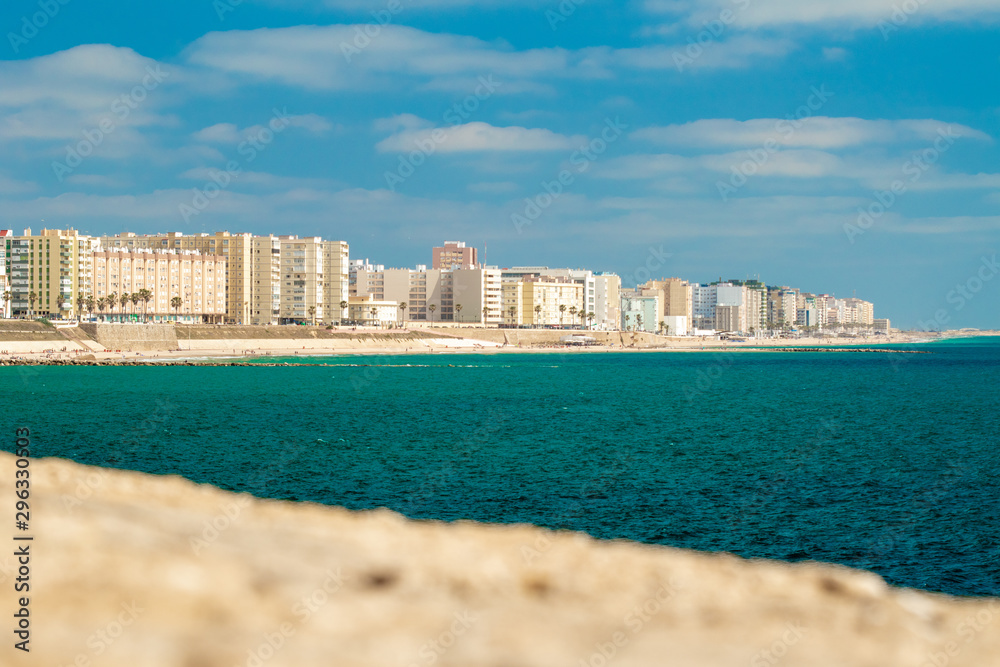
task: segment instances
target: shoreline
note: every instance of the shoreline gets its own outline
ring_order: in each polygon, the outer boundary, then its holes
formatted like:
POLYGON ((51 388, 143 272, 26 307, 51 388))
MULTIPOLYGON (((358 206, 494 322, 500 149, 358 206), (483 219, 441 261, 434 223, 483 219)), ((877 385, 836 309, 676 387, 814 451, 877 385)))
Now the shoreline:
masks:
MULTIPOLYGON (((775 339, 748 340, 744 342, 665 337, 656 344, 570 346, 547 344, 502 344, 475 338, 477 329, 454 329, 450 338, 417 338, 402 345, 398 342, 377 339, 383 332, 361 332, 347 340, 273 339, 269 338, 229 340, 221 339, 194 341, 180 340, 182 347, 169 350, 117 351, 84 349, 66 349, 71 341, 56 341, 64 349, 18 350, 18 341, 0 341, 0 366, 27 365, 132 365, 299 366, 324 364, 266 363, 267 358, 355 357, 428 355, 563 354, 701 352, 823 352, 931 353, 930 351, 902 350, 897 346, 914 346, 954 339, 999 336, 1000 332, 944 332, 930 337, 925 332, 892 334, 874 342, 871 337, 775 339)), ((38 343, 26 343, 23 347, 38 347, 38 343)), ((622 333, 623 342, 630 334, 622 333)), ((415 330, 436 335, 433 331, 415 330)))

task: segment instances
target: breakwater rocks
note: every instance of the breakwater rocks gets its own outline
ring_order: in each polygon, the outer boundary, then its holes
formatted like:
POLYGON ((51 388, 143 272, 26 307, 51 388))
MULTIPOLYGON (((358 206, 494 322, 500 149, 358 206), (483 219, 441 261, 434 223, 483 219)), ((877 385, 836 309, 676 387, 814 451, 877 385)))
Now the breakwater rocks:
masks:
MULTIPOLYGON (((31 459, 31 542, 17 543, 30 551, 30 655, 7 647, 3 665, 98 665, 109 667, 295 666, 576 667, 706 667, 995 666, 1000 652, 1000 600, 958 599, 890 587, 872 573, 813 563, 791 564, 592 539, 584 535, 517 526, 411 521, 386 510, 359 512, 312 504, 262 500, 173 477, 89 467, 57 459, 31 459)), ((247 485, 255 488, 295 472, 278 459, 247 473, 247 485)), ((0 452, 0 478, 13 481, 18 469, 14 455, 0 452)), ((8 587, 17 575, 17 556, 0 575, 8 587)), ((5 517, 14 526, 14 502, 9 502, 5 517)))
MULTIPOLYGON (((778 352, 857 352, 876 353, 899 354, 932 354, 932 351, 922 350, 909 350, 878 348, 854 348, 856 347, 844 348, 812 347, 767 347, 765 348, 742 348, 778 352)), ((726 348, 729 349, 740 349, 738 348, 726 348)))

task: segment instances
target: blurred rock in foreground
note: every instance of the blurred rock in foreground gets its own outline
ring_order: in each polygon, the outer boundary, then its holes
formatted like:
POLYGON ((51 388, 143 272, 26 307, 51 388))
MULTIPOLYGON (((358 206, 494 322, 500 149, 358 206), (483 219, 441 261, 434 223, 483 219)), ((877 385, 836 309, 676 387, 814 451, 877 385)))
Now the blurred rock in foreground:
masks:
MULTIPOLYGON (((640 665, 699 666, 979 666, 1000 664, 1000 603, 994 600, 965 601, 887 587, 878 576, 831 566, 761 562, 625 543, 599 542, 577 534, 555 533, 532 528, 410 522, 388 511, 357 513, 321 506, 257 500, 179 479, 97 469, 52 459, 31 461, 31 654, 13 650, 15 558, 0 557, 7 641, 0 664, 96 667, 364 666, 621 667, 640 665)), ((4 489, 13 489, 14 459, 6 453, 0 456, 4 489)), ((12 490, 3 504, 12 545, 14 499, 12 490)))

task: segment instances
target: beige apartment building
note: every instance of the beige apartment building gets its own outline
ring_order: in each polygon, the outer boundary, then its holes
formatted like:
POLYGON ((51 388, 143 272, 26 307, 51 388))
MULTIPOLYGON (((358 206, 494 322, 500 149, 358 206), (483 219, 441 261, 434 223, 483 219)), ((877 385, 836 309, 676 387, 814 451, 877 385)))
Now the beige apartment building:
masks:
POLYGON ((226 257, 227 263, 226 290, 226 320, 236 323, 246 323, 250 321, 249 317, 251 297, 251 264, 252 234, 232 234, 225 231, 212 234, 203 233, 188 235, 178 232, 170 232, 165 234, 141 235, 130 233, 101 237, 101 246, 105 248, 146 248, 150 249, 197 252, 206 255, 226 257))
POLYGON ((223 256, 202 254, 195 251, 155 250, 151 248, 119 248, 98 249, 93 254, 94 298, 96 303, 95 314, 116 319, 139 319, 140 315, 152 322, 174 321, 220 323, 226 318, 227 259, 223 256), (121 301, 122 295, 137 294, 144 289, 149 291, 151 297, 148 302, 121 301), (116 296, 114 306, 100 306, 112 293, 116 296))
POLYGON ((13 317, 32 315, 54 318, 79 317, 81 309, 77 302, 93 292, 93 251, 97 243, 95 238, 80 234, 75 230, 55 230, 43 229, 39 235, 33 235, 29 228, 20 236, 8 236, 3 239, 9 270, 10 310, 13 317))
POLYGON ((667 317, 687 317, 690 323, 693 316, 693 309, 692 288, 688 281, 677 278, 669 278, 670 279, 651 280, 641 287, 647 295, 654 291, 658 294, 662 310, 659 314, 660 318, 667 317))
POLYGON ((254 236, 251 245, 250 272, 251 279, 250 292, 250 306, 249 323, 256 325, 279 324, 281 314, 281 242, 277 236, 254 236))
POLYGON ((280 324, 303 322, 323 321, 325 316, 324 305, 325 288, 324 283, 324 271, 325 261, 323 240, 319 237, 300 238, 296 236, 280 236, 280 264, 281 286, 279 320, 280 324))
POLYGON ((340 305, 349 301, 349 278, 350 264, 348 243, 341 241, 325 241, 323 245, 324 269, 324 316, 323 321, 329 324, 336 323, 347 316, 347 310, 340 305))
POLYGON ((376 300, 393 301, 400 304, 401 320, 409 322, 483 323, 486 308, 485 324, 499 324, 501 320, 501 283, 499 270, 475 268, 450 270, 430 269, 420 266, 415 269, 393 269, 375 270, 359 267, 355 270, 353 290, 361 297, 372 295, 376 300))
POLYGON ((586 302, 586 285, 568 278, 558 278, 546 276, 526 276, 520 279, 508 279, 503 281, 502 288, 504 311, 504 324, 510 326, 582 326, 585 321, 579 313, 584 312, 593 312, 583 309, 586 302))
POLYGON ((102 237, 102 246, 110 248, 143 248, 179 251, 190 251, 226 257, 227 263, 226 288, 226 321, 234 323, 267 324, 304 321, 337 321, 345 315, 339 304, 347 299, 348 244, 337 241, 323 241, 320 237, 299 238, 295 236, 257 236, 247 233, 232 234, 224 231, 189 235, 178 232, 149 235, 124 234, 102 237), (286 250, 290 253, 286 259, 283 254, 286 250))

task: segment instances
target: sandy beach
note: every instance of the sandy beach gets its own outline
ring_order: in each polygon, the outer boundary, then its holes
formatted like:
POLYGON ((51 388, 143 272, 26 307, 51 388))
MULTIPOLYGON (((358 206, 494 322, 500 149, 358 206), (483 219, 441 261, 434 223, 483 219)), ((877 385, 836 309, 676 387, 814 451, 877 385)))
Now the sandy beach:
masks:
POLYGON ((583 332, 481 329, 473 328, 392 330, 392 334, 420 336, 410 339, 394 339, 384 330, 351 329, 343 331, 344 337, 335 339, 297 338, 184 338, 184 327, 178 327, 177 348, 139 350, 109 349, 89 340, 22 341, 8 340, 0 342, 0 360, 38 362, 78 359, 100 361, 161 361, 166 363, 191 360, 229 360, 265 357, 361 356, 367 355, 551 353, 589 354, 615 352, 684 352, 721 351, 766 352, 775 348, 868 347, 888 345, 914 345, 947 338, 996 335, 1000 332, 951 331, 938 333, 908 332, 876 336, 838 336, 749 339, 738 342, 722 340, 716 337, 671 337, 623 332, 583 332), (584 346, 558 344, 558 337, 569 333, 599 334, 599 344, 584 346), (519 335, 547 339, 542 342, 506 340, 519 335))

